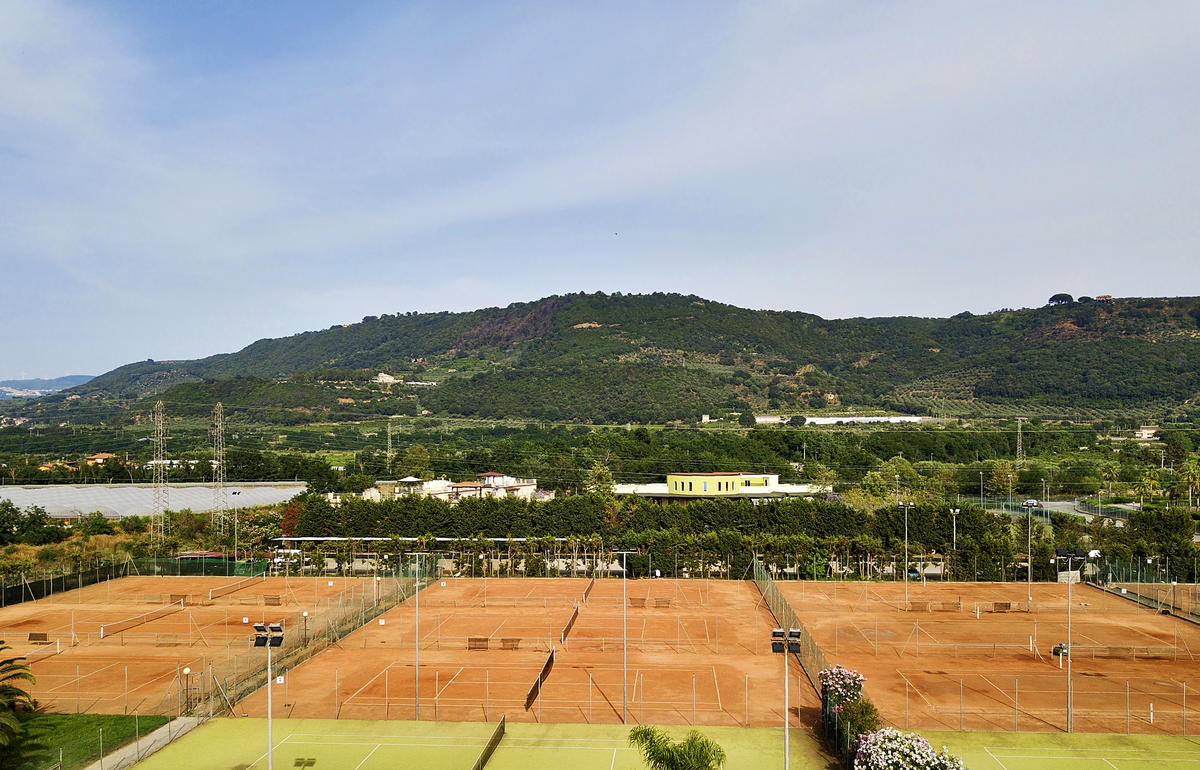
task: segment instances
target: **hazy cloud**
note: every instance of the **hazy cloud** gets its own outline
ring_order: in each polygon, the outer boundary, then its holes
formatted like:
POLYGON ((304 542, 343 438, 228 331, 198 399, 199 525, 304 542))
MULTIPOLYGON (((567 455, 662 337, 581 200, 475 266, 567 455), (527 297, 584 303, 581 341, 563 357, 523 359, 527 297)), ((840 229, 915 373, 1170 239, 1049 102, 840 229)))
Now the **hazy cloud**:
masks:
POLYGON ((1194 80, 1200 8, 1190 3, 1058 3, 1019 8, 1009 3, 689 3, 566 8, 557 4, 364 6, 336 16, 322 4, 276 7, 205 4, 205 13, 164 5, 14 1, 0 5, 0 298, 6 335, 0 346, 0 376, 104 370, 129 360, 196 356, 235 349, 253 340, 400 310, 467 309, 576 290, 681 291, 748 306, 798 309, 830 316, 954 313, 1042 303, 1054 291, 1135 295, 1195 293, 1200 111, 1194 80))

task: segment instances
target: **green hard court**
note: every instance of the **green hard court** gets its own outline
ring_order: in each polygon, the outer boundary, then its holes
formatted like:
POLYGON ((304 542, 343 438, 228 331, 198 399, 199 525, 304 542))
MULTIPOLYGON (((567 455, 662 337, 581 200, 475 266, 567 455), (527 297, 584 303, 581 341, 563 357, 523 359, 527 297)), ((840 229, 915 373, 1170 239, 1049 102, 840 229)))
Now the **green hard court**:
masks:
MULTIPOLYGON (((378 770, 407 767, 435 770, 469 770, 494 730, 495 723, 421 722, 287 719, 274 721, 275 768, 378 770)), ((532 770, 567 767, 573 770, 644 770, 646 765, 626 741, 627 727, 607 725, 509 723, 504 737, 487 765, 488 770, 532 770)), ((134 766, 140 770, 220 770, 265 768, 266 724, 264 719, 228 718, 214 719, 134 766)), ((717 742, 727 751, 729 768, 783 767, 783 729, 720 727, 702 727, 699 731, 717 742)), ((789 739, 792 768, 829 768, 832 761, 809 731, 793 728, 789 739)), ((691 728, 675 726, 664 728, 673 738, 683 738, 691 728)))
POLYGON ((944 732, 920 731, 937 749, 944 745, 962 758, 969 770, 1042 770, 1049 767, 1059 770, 1091 770, 1096 767, 1111 770, 1168 770, 1200 767, 1200 739, 1182 736, 1129 735, 1125 734, 944 732))

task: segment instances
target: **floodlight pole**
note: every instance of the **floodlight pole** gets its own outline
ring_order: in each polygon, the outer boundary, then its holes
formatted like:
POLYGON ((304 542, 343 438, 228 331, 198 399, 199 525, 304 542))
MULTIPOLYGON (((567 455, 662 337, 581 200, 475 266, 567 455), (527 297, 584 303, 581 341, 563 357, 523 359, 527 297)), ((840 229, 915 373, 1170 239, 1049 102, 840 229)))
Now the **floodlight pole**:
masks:
POLYGON ((272 688, 272 661, 271 646, 268 642, 267 649, 267 736, 268 740, 267 763, 268 770, 273 770, 273 738, 272 731, 273 727, 272 688))
MULTIPOLYGON (((239 543, 238 536, 238 508, 237 501, 235 498, 234 503, 234 531, 235 537, 234 560, 234 573, 236 576, 236 566, 238 562, 238 547, 239 543)), ((231 496, 237 496, 241 494, 241 490, 230 491, 231 496)))
POLYGON ((899 506, 904 509, 905 515, 904 533, 905 537, 905 553, 904 576, 905 602, 905 611, 908 611, 909 605, 908 582, 907 574, 908 570, 909 551, 908 536, 908 519, 910 510, 915 506, 910 502, 908 503, 900 503, 899 506))
POLYGON ((420 717, 419 708, 419 649, 421 640, 419 626, 419 608, 421 565, 421 557, 428 554, 422 552, 418 552, 414 554, 417 558, 417 569, 414 584, 415 613, 416 619, 415 624, 414 667, 414 685, 415 721, 419 721, 420 717))
MULTIPOLYGON (((956 541, 956 524, 957 516, 962 510, 958 508, 951 508, 950 512, 952 516, 952 549, 956 567, 957 550, 956 541)), ((955 577, 957 580, 957 574, 955 570, 955 577)))
POLYGON ((626 589, 627 567, 627 555, 637 551, 620 551, 614 553, 622 555, 622 678, 622 699, 623 703, 622 716, 622 724, 626 724, 628 715, 627 682, 627 604, 626 589))
POLYGON ((1067 663, 1067 733, 1072 732, 1073 724, 1072 665, 1073 658, 1072 641, 1072 592, 1071 557, 1068 557, 1068 569, 1067 582, 1068 586, 1067 649, 1068 654, 1067 663))

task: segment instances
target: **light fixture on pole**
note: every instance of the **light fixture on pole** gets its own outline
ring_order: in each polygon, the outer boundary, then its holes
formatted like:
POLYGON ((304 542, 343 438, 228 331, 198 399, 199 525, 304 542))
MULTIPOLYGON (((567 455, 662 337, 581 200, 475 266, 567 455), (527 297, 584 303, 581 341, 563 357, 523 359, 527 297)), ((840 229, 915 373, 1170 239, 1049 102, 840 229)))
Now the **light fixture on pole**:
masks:
POLYGON ((272 659, 271 652, 272 648, 280 646, 283 641, 283 629, 281 623, 254 623, 255 636, 254 641, 254 647, 267 647, 267 740, 268 744, 267 759, 268 770, 273 770, 273 745, 272 730, 273 726, 272 691, 272 659))
POLYGON ((772 653, 784 655, 784 673, 783 677, 784 685, 784 746, 785 770, 790 769, 790 748, 789 729, 790 725, 789 682, 789 655, 801 653, 800 639, 802 630, 795 628, 787 629, 777 628, 771 631, 771 647, 772 653))
POLYGON ((182 687, 184 699, 183 712, 190 713, 191 707, 191 695, 190 680, 191 670, 189 666, 182 669, 182 687))
POLYGON ((622 699, 623 703, 622 710, 622 724, 626 724, 628 707, 627 690, 627 607, 626 587, 627 567, 626 557, 630 554, 637 553, 637 551, 615 551, 614 555, 618 554, 622 555, 622 699))
POLYGON ((909 512, 916 506, 911 502, 898 504, 904 511, 905 515, 904 524, 905 551, 904 566, 905 612, 909 609, 908 579, 909 559, 908 528, 908 522, 909 512))
POLYGON ((309 611, 304 611, 302 614, 304 628, 303 637, 303 642, 306 647, 308 643, 308 634, 307 627, 309 615, 309 611))

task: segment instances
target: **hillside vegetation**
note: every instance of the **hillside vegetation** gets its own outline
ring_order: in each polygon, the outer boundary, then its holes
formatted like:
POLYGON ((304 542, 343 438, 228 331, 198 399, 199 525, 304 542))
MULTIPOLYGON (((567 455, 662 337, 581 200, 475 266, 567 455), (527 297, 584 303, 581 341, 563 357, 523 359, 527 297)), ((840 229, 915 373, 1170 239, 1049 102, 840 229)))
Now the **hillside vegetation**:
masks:
POLYGON ((827 320, 807 313, 748 310, 691 296, 576 294, 463 313, 385 314, 344 326, 255 342, 239 352, 190 361, 131 363, 62 393, 2 407, 5 414, 30 420, 94 422, 144 411, 160 395, 174 414, 203 414, 217 401, 255 420, 282 424, 420 413, 495 418, 508 417, 603 423, 688 421, 735 412, 811 413, 824 409, 854 407, 954 416, 1017 414, 1091 418, 1117 411, 1173 416, 1192 412, 1200 387, 1200 298, 1134 299, 1057 305, 941 319, 904 317, 827 320), (396 385, 371 382, 378 371, 398 378, 396 385), (408 386, 405 380, 437 384, 408 386))

